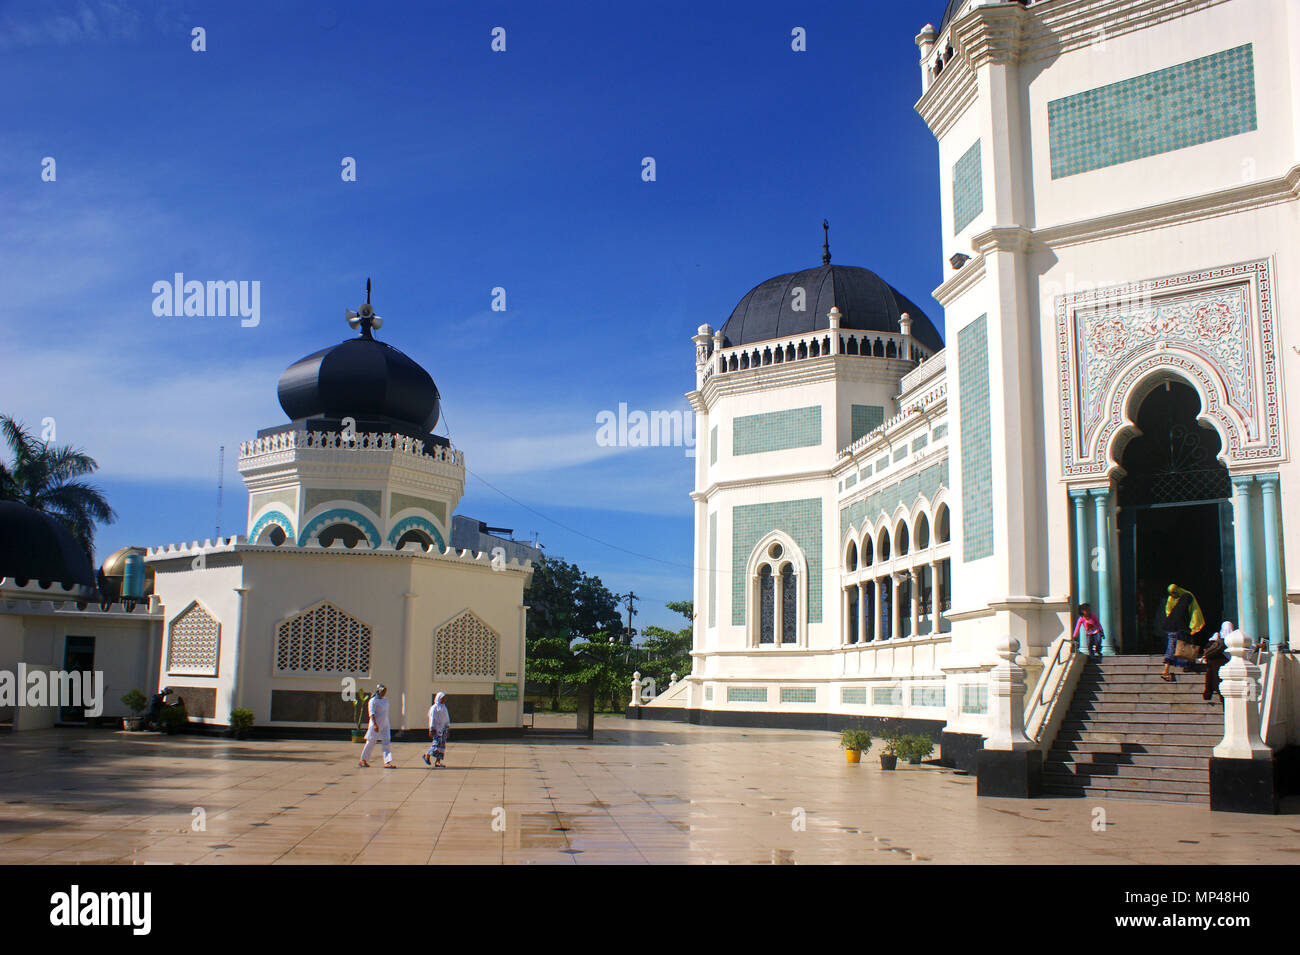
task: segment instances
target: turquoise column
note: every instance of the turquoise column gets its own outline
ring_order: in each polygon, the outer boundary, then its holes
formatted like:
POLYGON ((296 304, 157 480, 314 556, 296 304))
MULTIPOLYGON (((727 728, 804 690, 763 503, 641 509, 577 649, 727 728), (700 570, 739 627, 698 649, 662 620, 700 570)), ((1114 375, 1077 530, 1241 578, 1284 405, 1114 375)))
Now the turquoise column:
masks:
MULTIPOLYGON (((1087 490, 1069 492, 1074 506, 1074 527, 1076 551, 1076 580, 1075 589, 1077 604, 1090 603, 1090 566, 1086 517, 1087 490)), ((1087 641, 1086 638, 1079 640, 1081 652, 1087 653, 1087 641)), ((1074 623, 1072 613, 1070 626, 1074 623)))
POLYGON ((1108 512, 1109 488, 1095 488, 1090 491, 1093 498, 1094 512, 1096 527, 1096 550, 1098 569, 1098 595, 1096 612, 1104 632, 1102 655, 1115 655, 1116 651, 1113 630, 1113 616, 1111 604, 1111 587, 1110 580, 1111 556, 1109 551, 1108 512))
POLYGON ((1279 474, 1262 474, 1257 477, 1261 487, 1263 509, 1268 632, 1270 650, 1278 650, 1285 644, 1285 595, 1283 589, 1280 543, 1279 474))
POLYGON ((1238 627, 1254 641, 1260 640, 1256 610, 1256 602, 1251 505, 1251 486, 1255 480, 1253 475, 1232 477, 1233 497, 1234 536, 1238 592, 1238 627))

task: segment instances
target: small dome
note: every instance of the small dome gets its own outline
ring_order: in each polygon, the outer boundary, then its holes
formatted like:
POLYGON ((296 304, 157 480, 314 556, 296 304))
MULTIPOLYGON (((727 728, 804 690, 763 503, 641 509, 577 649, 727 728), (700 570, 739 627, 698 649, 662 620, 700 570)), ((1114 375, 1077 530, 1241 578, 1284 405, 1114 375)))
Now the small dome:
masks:
POLYGON ((15 502, 0 502, 0 577, 93 587, 96 581, 90 558, 67 529, 57 520, 29 506, 15 502))
POLYGON ((900 334, 900 315, 905 312, 912 318, 911 335, 926 348, 936 352, 943 348, 943 341, 936 328, 921 309, 870 270, 850 266, 825 265, 778 276, 758 285, 743 297, 722 328, 725 346, 741 345, 828 329, 827 316, 833 306, 841 312, 840 329, 900 334), (803 288, 802 310, 797 310, 796 288, 803 288))
POLYGON ((369 337, 358 337, 316 352, 290 365, 280 377, 278 388, 279 401, 286 414, 297 423, 316 418, 339 419, 349 416, 357 420, 357 430, 386 430, 407 433, 413 430, 427 434, 436 426, 440 415, 440 393, 428 372, 398 349, 369 337))

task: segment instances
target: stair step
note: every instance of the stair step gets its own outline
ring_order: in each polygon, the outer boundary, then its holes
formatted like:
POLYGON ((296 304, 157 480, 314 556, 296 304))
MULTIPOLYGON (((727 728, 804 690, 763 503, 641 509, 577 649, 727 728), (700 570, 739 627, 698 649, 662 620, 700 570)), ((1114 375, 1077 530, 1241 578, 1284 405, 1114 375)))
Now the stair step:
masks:
POLYGON ((1170 793, 1192 795, 1209 795, 1208 772, 1203 782, 1176 780, 1095 776, 1043 772, 1043 785, 1064 786, 1077 785, 1091 789, 1122 792, 1170 793))
POLYGON ((1069 709, 1090 712, 1119 712, 1137 714, 1151 714, 1163 717, 1169 714, 1205 714, 1221 721, 1223 712, 1217 700, 1212 704, 1202 700, 1199 695, 1193 700, 1152 701, 1148 699, 1136 699, 1132 700, 1116 699, 1109 693, 1088 699, 1076 697, 1069 709))
POLYGON ((1137 734, 1104 730, 1084 729, 1067 726, 1062 728, 1057 738, 1057 743, 1088 742, 1139 745, 1167 745, 1214 746, 1222 737, 1222 731, 1210 733, 1160 732, 1146 732, 1135 738, 1137 734))
POLYGON ((1191 755, 1181 755, 1142 753, 1122 753, 1099 751, 1069 751, 1055 748, 1050 751, 1045 760, 1045 764, 1088 763, 1099 765, 1116 765, 1139 767, 1206 770, 1208 756, 1199 754, 1191 755))
POLYGON ((1139 800, 1157 802, 1191 804, 1209 804, 1208 794, 1151 793, 1107 790, 1100 787, 1088 786, 1054 786, 1044 783, 1042 788, 1044 795, 1064 797, 1082 798, 1139 800))
POLYGON ((1194 787, 1203 784, 1207 785, 1207 766, 1181 768, 1137 766, 1120 763, 1090 762, 1052 762, 1044 764, 1044 775, 1060 776, 1065 775, 1078 779, 1091 777, 1111 779, 1140 780, 1155 780, 1187 784, 1194 787))
POLYGON ((1125 731, 1137 736, 1150 732, 1158 732, 1162 726, 1168 731, 1192 733, 1200 732, 1202 727, 1216 727, 1221 736, 1223 728, 1222 718, 1198 714, 1169 714, 1165 719, 1156 719, 1153 714, 1137 714, 1110 712, 1089 713, 1067 712, 1062 727, 1084 725, 1109 731, 1125 731))
POLYGON ((1184 744, 1126 744, 1091 740, 1063 742, 1059 740, 1053 746, 1052 753, 1062 752, 1072 757, 1078 757, 1087 754, 1106 754, 1125 757, 1136 755, 1150 756, 1209 759, 1212 753, 1214 743, 1206 743, 1194 745, 1184 744))

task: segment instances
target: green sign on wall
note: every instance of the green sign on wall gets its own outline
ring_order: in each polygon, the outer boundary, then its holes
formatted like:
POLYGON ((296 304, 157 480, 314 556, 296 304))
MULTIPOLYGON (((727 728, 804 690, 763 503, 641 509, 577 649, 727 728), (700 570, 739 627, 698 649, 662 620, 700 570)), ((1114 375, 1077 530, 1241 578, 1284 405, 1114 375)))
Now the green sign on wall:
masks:
POLYGON ((494 695, 496 700, 501 701, 506 701, 517 700, 519 696, 519 686, 515 683, 494 683, 494 695))

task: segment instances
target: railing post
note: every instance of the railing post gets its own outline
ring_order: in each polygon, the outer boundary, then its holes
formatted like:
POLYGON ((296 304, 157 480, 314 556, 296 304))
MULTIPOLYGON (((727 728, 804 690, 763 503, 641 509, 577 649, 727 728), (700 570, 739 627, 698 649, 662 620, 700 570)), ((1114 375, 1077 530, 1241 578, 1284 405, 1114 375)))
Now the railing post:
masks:
POLYGON ((1246 657, 1253 641, 1239 629, 1228 637, 1229 662, 1220 670, 1220 690, 1224 703, 1224 737, 1214 748, 1210 763, 1210 806, 1211 810, 1260 813, 1276 813, 1278 809, 1276 769, 1271 749, 1260 738, 1260 669, 1246 657))
POLYGON ((641 695, 642 687, 641 673, 638 671, 633 673, 633 678, 631 682, 631 697, 630 706, 636 707, 642 705, 642 699, 641 695))
POLYGON ((1021 644, 1014 637, 1006 636, 999 639, 996 650, 1001 661, 989 673, 989 714, 990 732, 979 755, 977 767, 977 794, 983 796, 1030 798, 1041 793, 1042 754, 1035 743, 1026 736, 1024 719, 1025 671, 1015 661, 1021 644))

